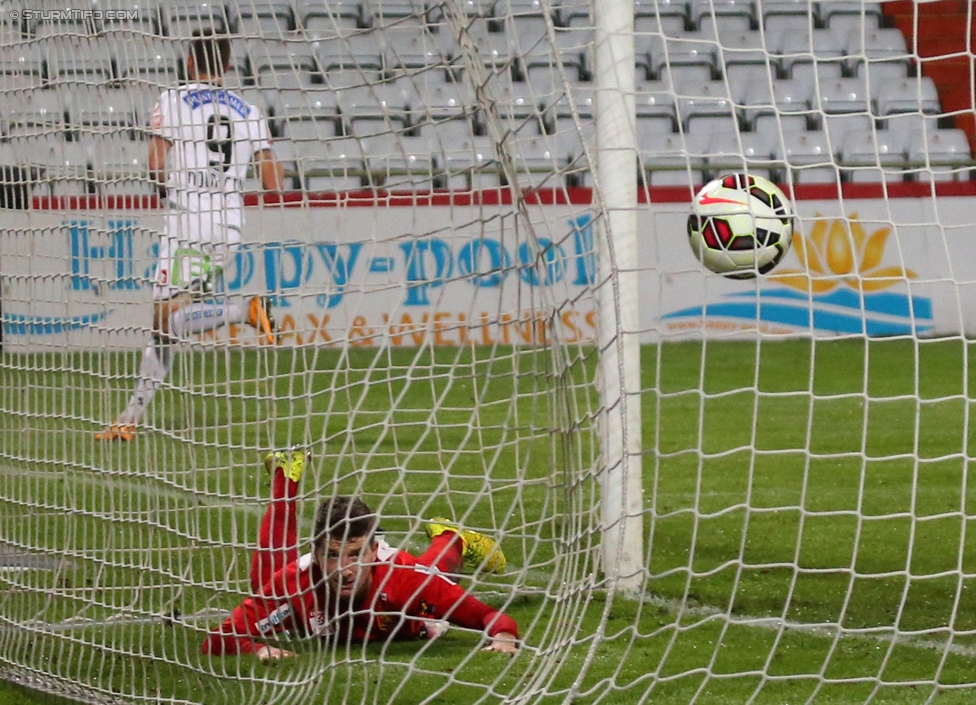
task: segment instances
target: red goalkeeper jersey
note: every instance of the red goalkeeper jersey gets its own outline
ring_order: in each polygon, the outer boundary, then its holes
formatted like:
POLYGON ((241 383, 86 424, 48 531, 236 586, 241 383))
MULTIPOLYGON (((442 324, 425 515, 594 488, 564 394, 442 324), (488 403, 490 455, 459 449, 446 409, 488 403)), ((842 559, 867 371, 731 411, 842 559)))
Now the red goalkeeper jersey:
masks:
POLYGON ((255 652, 260 645, 253 641, 287 629, 301 636, 349 638, 349 630, 354 641, 428 638, 428 620, 446 620, 462 627, 486 631, 489 637, 505 631, 518 637, 517 626, 512 618, 469 595, 458 585, 440 573, 420 563, 409 553, 393 548, 378 539, 377 563, 373 568, 372 582, 365 600, 348 615, 334 615, 328 604, 327 588, 322 572, 309 553, 277 571, 258 596, 246 599, 216 631, 210 634, 203 644, 203 652, 219 655, 255 652))

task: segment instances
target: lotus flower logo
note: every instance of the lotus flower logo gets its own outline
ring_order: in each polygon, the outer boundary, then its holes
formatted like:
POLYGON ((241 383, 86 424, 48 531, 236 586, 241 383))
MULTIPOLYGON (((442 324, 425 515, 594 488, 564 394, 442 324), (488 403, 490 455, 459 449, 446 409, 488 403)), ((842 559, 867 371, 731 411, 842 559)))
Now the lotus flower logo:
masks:
POLYGON ((880 266, 891 228, 881 228, 868 235, 855 212, 847 220, 831 220, 830 225, 823 219, 817 220, 808 239, 801 236, 796 237, 794 247, 803 270, 782 269, 768 277, 773 281, 805 292, 820 293, 831 291, 842 283, 855 290, 866 292, 882 290, 917 276, 912 270, 894 266, 880 266))
POLYGON ((780 268, 762 278, 759 286, 745 285, 695 304, 665 313, 661 319, 669 329, 681 332, 689 330, 715 331, 722 336, 738 330, 770 333, 801 333, 879 336, 921 334, 933 329, 932 299, 920 294, 919 290, 904 292, 908 280, 919 277, 915 272, 900 266, 883 266, 882 262, 891 228, 880 228, 868 234, 855 213, 844 219, 818 219, 807 238, 794 234, 794 248, 802 268, 793 270, 780 268))

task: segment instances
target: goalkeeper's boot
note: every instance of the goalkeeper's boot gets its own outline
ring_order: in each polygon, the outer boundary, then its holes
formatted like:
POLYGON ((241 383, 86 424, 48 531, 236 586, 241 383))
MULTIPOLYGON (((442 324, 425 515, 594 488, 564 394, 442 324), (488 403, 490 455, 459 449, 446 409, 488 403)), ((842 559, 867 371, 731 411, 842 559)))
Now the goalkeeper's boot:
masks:
POLYGON ((433 538, 447 532, 454 532, 460 537, 462 544, 462 556, 466 564, 472 568, 483 568, 486 572, 497 573, 504 572, 506 565, 506 559, 500 547, 496 541, 485 535, 474 531, 461 529, 459 525, 443 517, 436 517, 426 524, 426 532, 429 538, 433 538))
POLYGON ((306 453, 298 451, 285 452, 283 451, 276 451, 267 454, 264 460, 265 467, 269 474, 273 475, 276 469, 281 469, 286 477, 297 483, 300 481, 304 468, 306 457, 306 453))
POLYGON ((257 330, 262 343, 273 346, 278 343, 278 332, 276 323, 271 311, 270 301, 267 297, 255 296, 249 300, 249 312, 247 323, 257 330))
POLYGON ((112 423, 109 427, 95 434, 96 440, 105 441, 130 441, 135 438, 136 430, 135 424, 121 423, 112 423))

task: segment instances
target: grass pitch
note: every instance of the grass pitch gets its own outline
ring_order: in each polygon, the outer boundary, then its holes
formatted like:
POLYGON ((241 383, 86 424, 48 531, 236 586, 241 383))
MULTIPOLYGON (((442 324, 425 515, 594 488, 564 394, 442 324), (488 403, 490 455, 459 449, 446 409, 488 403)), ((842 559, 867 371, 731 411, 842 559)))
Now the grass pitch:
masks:
POLYGON ((0 657, 20 674, 34 669, 122 698, 138 692, 165 702, 341 702, 450 703, 497 702, 538 689, 546 702, 620 703, 971 702, 976 675, 975 539, 970 522, 970 347, 962 341, 854 340, 669 344, 644 348, 642 394, 648 590, 644 601, 609 600, 597 582, 594 458, 594 353, 582 351, 567 374, 558 370, 543 350, 296 350, 181 353, 171 383, 152 404, 149 430, 127 445, 96 444, 92 433, 121 408, 138 361, 134 355, 86 354, 0 357, 0 540, 10 548, 61 561, 57 569, 0 571, 0 657), (249 557, 268 490, 259 458, 270 447, 308 445, 316 455, 303 481, 305 528, 319 499, 333 491, 360 492, 384 516, 383 527, 407 548, 423 546, 422 517, 445 513, 500 534, 512 568, 508 576, 464 576, 480 596, 513 614, 526 634, 526 647, 516 659, 478 652, 478 636, 454 629, 435 642, 377 644, 295 643, 300 658, 269 668, 249 659, 203 657, 198 650, 205 632, 245 595, 249 557), (554 422, 576 438, 550 432, 554 422))

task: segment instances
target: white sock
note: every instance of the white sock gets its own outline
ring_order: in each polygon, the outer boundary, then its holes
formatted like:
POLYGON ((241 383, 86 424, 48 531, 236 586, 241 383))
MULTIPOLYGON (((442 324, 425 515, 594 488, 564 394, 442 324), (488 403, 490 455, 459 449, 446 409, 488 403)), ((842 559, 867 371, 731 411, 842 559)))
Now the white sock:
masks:
POLYGON ((162 385, 169 373, 172 361, 172 344, 162 340, 154 338, 152 342, 145 350, 140 366, 136 389, 123 412, 119 416, 117 423, 122 424, 136 424, 145 412, 157 389, 162 385))
POLYGON ((238 304, 232 303, 193 303, 181 307, 170 316, 169 333, 175 338, 183 339, 191 334, 212 330, 226 324, 243 322, 245 318, 244 308, 238 304))

